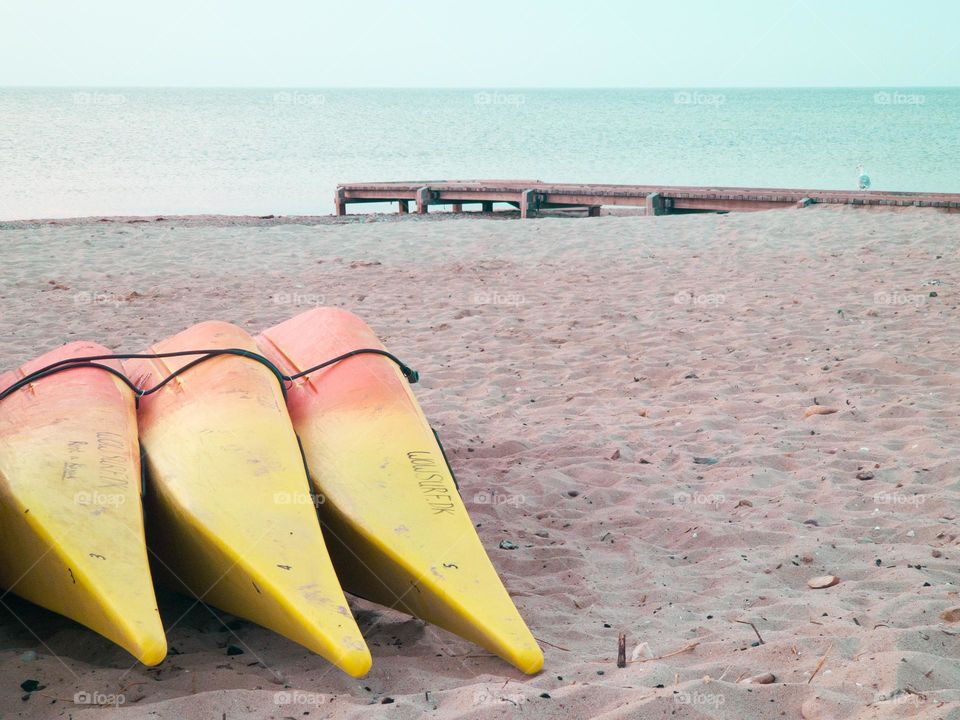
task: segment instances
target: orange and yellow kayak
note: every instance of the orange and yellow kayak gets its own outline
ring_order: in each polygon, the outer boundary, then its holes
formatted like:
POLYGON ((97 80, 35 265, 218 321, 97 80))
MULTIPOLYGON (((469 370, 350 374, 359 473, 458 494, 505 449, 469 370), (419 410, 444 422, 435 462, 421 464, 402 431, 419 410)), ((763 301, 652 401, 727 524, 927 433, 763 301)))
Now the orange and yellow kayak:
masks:
MULTIPOLYGON (((141 475, 134 393, 122 380, 99 368, 73 368, 35 380, 0 401, 0 586, 39 605, 77 621, 121 646, 146 665, 162 662, 168 648, 158 610, 147 556, 141 501, 141 475)), ((47 365, 71 358, 110 354, 108 349, 90 342, 73 342, 0 377, 0 392, 47 365)), ((105 365, 121 370, 118 361, 103 361, 105 365)))
MULTIPOLYGON (((372 659, 343 594, 325 545, 298 442, 285 407, 280 382, 266 366, 248 358, 224 354, 191 368, 140 402, 139 423, 150 478, 147 507, 151 544, 165 568, 198 599, 271 629, 321 655, 351 675, 359 677, 368 671, 372 659)), ((222 322, 204 322, 154 345, 148 352, 234 348, 256 351, 254 340, 238 327, 222 322)), ((124 367, 140 388, 153 386, 197 357, 183 357, 127 361, 124 367)))
MULTIPOLYGON (((544 655, 507 593, 476 534, 439 445, 407 381, 394 362, 380 355, 358 354, 294 382, 286 400, 295 429, 301 439, 314 486, 323 499, 321 514, 331 554, 344 587, 351 593, 422 618, 474 642, 530 674, 540 671, 544 655)), ((263 353, 289 376, 337 356, 361 348, 384 349, 374 332, 357 316, 337 308, 317 308, 264 331, 256 340, 263 353)))

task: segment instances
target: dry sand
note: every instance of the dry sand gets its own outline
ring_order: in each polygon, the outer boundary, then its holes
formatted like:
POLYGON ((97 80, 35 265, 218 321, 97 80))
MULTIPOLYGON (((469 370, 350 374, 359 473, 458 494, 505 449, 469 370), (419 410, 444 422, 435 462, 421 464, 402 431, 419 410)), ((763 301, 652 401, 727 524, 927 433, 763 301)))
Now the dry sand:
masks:
MULTIPOLYGON (((481 538, 547 655, 544 672, 531 679, 449 633, 360 601, 354 605, 375 658, 367 678, 354 681, 298 646, 247 622, 223 633, 208 609, 197 607, 169 631, 171 654, 157 670, 135 666, 121 650, 83 628, 7 595, 0 620, 0 715, 39 718, 440 718, 943 718, 960 716, 960 623, 942 619, 943 611, 960 607, 957 488, 960 459, 957 217, 924 211, 885 214, 842 207, 750 214, 493 222, 479 219, 306 225, 218 226, 179 222, 8 225, 0 231, 1 368, 10 368, 66 341, 86 337, 131 352, 205 318, 228 320, 254 332, 316 304, 342 305, 364 316, 394 352, 423 373, 417 395, 445 442, 481 538), (125 695, 120 709, 77 705, 76 692, 125 695), (635 662, 619 670, 614 661, 620 631, 635 662), (46 686, 24 700, 18 685, 28 678, 46 686), (810 589, 809 578, 838 575, 832 588, 810 589), (776 676, 767 686, 736 681, 765 672, 776 676), (234 632, 251 651, 228 657, 234 632), (810 406, 836 408, 834 414, 808 414, 810 406), (515 551, 497 548, 503 538, 519 544, 515 551)), ((161 609, 170 624, 190 603, 165 595, 161 609)))

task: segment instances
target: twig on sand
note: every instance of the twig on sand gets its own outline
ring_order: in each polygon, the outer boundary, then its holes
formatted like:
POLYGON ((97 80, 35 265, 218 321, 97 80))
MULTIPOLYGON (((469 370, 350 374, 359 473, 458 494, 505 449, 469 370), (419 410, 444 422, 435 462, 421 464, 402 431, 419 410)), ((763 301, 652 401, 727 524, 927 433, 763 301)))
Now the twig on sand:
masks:
POLYGON ((478 654, 471 653, 457 654, 446 653, 445 656, 451 658, 461 659, 468 658, 491 658, 498 657, 490 653, 478 654))
POLYGON ((118 694, 125 694, 131 688, 140 685, 144 685, 148 683, 145 681, 135 681, 123 685, 120 689, 118 694))
POLYGON ((63 698, 56 695, 50 694, 40 691, 33 691, 28 695, 34 695, 50 699, 54 701, 60 701, 66 703, 75 703, 75 698, 63 698))
POLYGON ((536 640, 549 646, 563 651, 569 652, 569 649, 556 645, 540 638, 535 637, 536 640))
POLYGON ((765 643, 758 630, 752 622, 740 620, 734 620, 734 622, 742 624, 747 624, 752 628, 756 635, 761 645, 765 643))
POLYGON ((626 637, 625 633, 621 632, 618 638, 618 645, 617 668, 623 668, 626 666, 626 637))
POLYGON ((632 659, 626 662, 633 663, 640 663, 660 660, 668 658, 689 652, 696 648, 699 644, 699 642, 694 642, 676 651, 663 655, 651 658, 644 658, 632 659))
POLYGON ((807 682, 807 684, 810 684, 814 678, 822 668, 829 654, 833 648, 833 644, 831 643, 827 650, 821 658, 817 664, 813 672, 807 682))

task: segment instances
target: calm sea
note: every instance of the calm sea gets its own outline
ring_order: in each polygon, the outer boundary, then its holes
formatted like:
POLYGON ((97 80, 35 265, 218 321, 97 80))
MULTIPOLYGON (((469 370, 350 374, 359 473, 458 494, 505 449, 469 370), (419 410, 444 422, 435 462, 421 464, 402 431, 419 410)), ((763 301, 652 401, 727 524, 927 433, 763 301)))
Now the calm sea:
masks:
POLYGON ((860 162, 872 179, 874 189, 960 192, 960 89, 890 88, 852 89, 557 90, 117 89, 0 89, 0 219, 127 214, 318 214, 332 211, 332 193, 337 182, 469 178, 523 178, 575 182, 854 188, 860 162))

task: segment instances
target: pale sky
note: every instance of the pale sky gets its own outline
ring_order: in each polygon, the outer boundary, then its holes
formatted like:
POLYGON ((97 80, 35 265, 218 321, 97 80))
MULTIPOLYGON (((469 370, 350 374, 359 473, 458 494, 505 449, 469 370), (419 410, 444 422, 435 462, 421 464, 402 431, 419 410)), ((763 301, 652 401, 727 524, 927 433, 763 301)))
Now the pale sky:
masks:
POLYGON ((955 0, 686 0, 682 2, 527 0, 425 3, 378 0, 164 0, 149 3, 138 0, 0 0, 0 86, 472 87, 624 87, 853 86, 904 87, 960 85, 960 2, 955 0))

